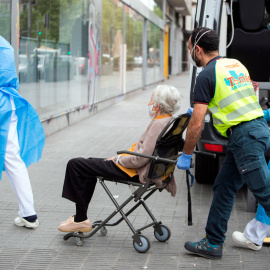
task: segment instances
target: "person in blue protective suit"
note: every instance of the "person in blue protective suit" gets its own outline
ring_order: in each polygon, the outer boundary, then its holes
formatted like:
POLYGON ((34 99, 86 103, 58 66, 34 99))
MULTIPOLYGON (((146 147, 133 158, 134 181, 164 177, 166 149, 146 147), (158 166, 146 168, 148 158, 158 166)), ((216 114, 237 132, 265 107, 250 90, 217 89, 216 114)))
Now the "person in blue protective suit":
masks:
POLYGON ((45 142, 45 136, 42 125, 36 112, 32 106, 18 93, 19 83, 16 71, 14 59, 14 51, 10 44, 0 35, 0 142, 0 169, 1 167, 0 180, 2 176, 2 171, 6 171, 7 176, 14 191, 17 197, 19 205, 19 216, 14 220, 16 226, 24 226, 30 228, 36 228, 39 224, 34 206, 32 190, 28 174, 27 167, 34 162, 39 161, 45 142))
POLYGON ((232 235, 232 237, 234 241, 242 246, 249 248, 253 250, 260 250, 265 239, 267 235, 270 230, 270 219, 266 214, 264 209, 259 203, 255 218, 248 223, 245 228, 244 232, 235 231, 232 235))
MULTIPOLYGON (((267 216, 265 211, 263 207, 259 204, 258 205, 258 206, 255 218, 248 223, 245 228, 244 232, 235 231, 232 235, 232 237, 234 241, 242 246, 249 248, 253 250, 260 250, 265 239, 267 235, 270 230, 270 218, 267 216)), ((267 122, 270 122, 270 109, 262 111, 264 112, 264 117, 267 122)), ((270 171, 270 161, 268 164, 268 168, 270 171)))

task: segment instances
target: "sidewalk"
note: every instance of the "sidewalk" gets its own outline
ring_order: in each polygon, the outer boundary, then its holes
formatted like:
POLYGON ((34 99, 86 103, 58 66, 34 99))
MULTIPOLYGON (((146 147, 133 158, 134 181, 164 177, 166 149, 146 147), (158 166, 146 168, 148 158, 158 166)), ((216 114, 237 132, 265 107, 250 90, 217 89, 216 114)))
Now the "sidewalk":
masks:
MULTIPOLYGON (((176 169, 176 176, 178 191, 175 199, 167 192, 156 192, 147 202, 154 215, 171 229, 172 236, 168 242, 162 243, 155 239, 152 227, 142 232, 151 240, 151 248, 146 254, 139 254, 133 247, 132 233, 124 221, 116 227, 109 227, 107 236, 102 236, 98 233, 91 238, 85 239, 83 246, 76 246, 75 239, 63 240, 64 233, 59 232, 57 228, 59 223, 75 213, 75 208, 73 203, 61 198, 62 188, 66 165, 69 159, 76 157, 109 157, 115 155, 117 150, 127 149, 138 140, 150 121, 147 108, 154 86, 147 89, 129 99, 120 102, 104 110, 89 118, 46 138, 46 143, 42 158, 39 163, 30 166, 29 173, 32 184, 35 202, 35 206, 40 222, 40 227, 35 230, 17 227, 12 223, 17 215, 18 207, 16 199, 4 172, 0 187, 0 269, 35 269, 91 269, 96 270, 117 269, 149 269, 154 270, 199 269, 270 269, 269 256, 270 248, 265 246, 258 252, 237 247, 231 237, 232 232, 236 230, 243 231, 245 224, 254 217, 254 213, 247 213, 244 192, 238 193, 229 224, 226 241, 222 260, 213 261, 191 255, 184 250, 184 242, 190 240, 199 240, 204 237, 204 229, 212 197, 212 186, 195 184, 192 191, 193 226, 187 226, 187 193, 184 172, 176 169)), ((114 210, 114 206, 101 186, 98 183, 88 211, 89 218, 92 222, 106 217, 114 210)), ((165 84, 171 84, 180 89, 184 99, 180 113, 184 113, 189 106, 189 74, 185 74, 166 81, 165 84)), ((120 203, 131 193, 126 185, 108 183, 110 189, 120 203)), ((129 217, 136 227, 142 227, 149 219, 143 208, 139 208, 129 217)), ((131 203, 125 210, 131 208, 131 203)))

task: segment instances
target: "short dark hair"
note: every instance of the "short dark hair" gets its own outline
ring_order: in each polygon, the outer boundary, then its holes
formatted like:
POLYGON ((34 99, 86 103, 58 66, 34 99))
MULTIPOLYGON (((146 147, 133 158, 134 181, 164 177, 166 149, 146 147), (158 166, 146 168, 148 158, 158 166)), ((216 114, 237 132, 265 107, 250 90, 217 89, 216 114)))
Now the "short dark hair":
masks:
POLYGON ((210 53, 214 51, 218 51, 219 45, 219 38, 215 31, 211 29, 204 27, 199 27, 195 29, 194 29, 191 34, 191 42, 193 47, 196 41, 197 42, 196 45, 197 45, 203 49, 206 54, 210 53))

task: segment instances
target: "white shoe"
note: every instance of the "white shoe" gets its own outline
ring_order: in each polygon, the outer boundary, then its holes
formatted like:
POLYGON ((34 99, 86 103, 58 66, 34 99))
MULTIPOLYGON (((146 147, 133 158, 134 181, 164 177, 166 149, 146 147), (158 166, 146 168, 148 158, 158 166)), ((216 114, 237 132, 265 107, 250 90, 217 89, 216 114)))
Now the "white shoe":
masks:
POLYGON ((39 222, 37 218, 36 221, 32 222, 28 222, 28 221, 21 217, 16 217, 14 221, 15 225, 22 227, 24 226, 28 228, 36 228, 39 226, 39 222))
POLYGON ((248 237, 247 239, 243 233, 236 231, 232 234, 232 236, 233 240, 237 243, 244 247, 246 247, 253 250, 257 251, 261 249, 262 245, 257 245, 248 239, 248 237))

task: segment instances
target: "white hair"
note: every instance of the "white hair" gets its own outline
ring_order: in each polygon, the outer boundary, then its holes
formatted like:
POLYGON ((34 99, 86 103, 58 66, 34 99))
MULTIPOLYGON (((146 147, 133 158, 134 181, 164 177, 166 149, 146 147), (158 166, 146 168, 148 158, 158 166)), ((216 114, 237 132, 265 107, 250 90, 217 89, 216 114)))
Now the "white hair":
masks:
POLYGON ((154 105, 160 104, 160 108, 161 114, 165 114, 165 113, 169 114, 173 114, 180 109, 182 98, 179 92, 175 87, 167 85, 158 85, 154 91, 153 99, 154 105))

